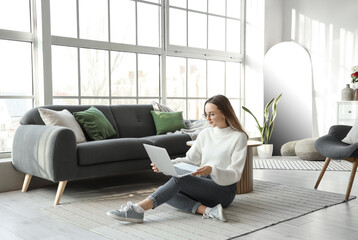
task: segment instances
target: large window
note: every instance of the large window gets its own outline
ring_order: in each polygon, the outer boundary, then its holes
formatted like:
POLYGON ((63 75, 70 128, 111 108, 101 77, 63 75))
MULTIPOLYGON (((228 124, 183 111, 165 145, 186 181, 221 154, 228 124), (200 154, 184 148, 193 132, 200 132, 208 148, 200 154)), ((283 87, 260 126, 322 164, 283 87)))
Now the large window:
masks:
POLYGON ((167 103, 177 110, 183 109, 187 114, 187 118, 197 119, 203 114, 203 103, 207 98, 217 94, 223 94, 230 98, 233 105, 238 114, 240 113, 241 85, 241 72, 242 52, 241 39, 243 35, 241 29, 242 23, 241 0, 199 0, 191 1, 169 0, 168 15, 168 43, 166 63, 166 83, 167 89, 166 93, 167 103))
POLYGON ((124 104, 149 103, 153 100, 160 101, 162 97, 161 88, 161 60, 163 55, 162 42, 162 1, 104 0, 50 0, 51 18, 51 29, 53 42, 52 49, 53 104, 124 104), (63 12, 69 12, 69 16, 63 12))
POLYGON ((167 105, 173 109, 183 111, 184 118, 199 119, 203 112, 203 103, 207 98, 216 94, 226 94, 240 115, 241 95, 241 72, 243 56, 243 0, 48 0, 0 0, 0 63, 4 70, 0 74, 0 109, 1 113, 0 130, 0 153, 11 151, 13 134, 23 113, 32 107, 44 104, 149 104, 153 99, 167 105), (34 55, 34 49, 42 51, 40 62, 34 55), (42 48, 35 47, 37 43, 43 44, 42 48), (43 66, 43 72, 36 73, 43 66))
POLYGON ((25 112, 33 107, 34 94, 33 93, 33 71, 32 64, 33 60, 32 55, 32 42, 30 5, 28 0, 22 0, 6 1, 2 0, 0 3, 0 64, 1 68, 0 75, 0 156, 8 156, 8 154, 3 154, 11 152, 13 139, 16 128, 19 126, 19 121, 21 117, 25 112))

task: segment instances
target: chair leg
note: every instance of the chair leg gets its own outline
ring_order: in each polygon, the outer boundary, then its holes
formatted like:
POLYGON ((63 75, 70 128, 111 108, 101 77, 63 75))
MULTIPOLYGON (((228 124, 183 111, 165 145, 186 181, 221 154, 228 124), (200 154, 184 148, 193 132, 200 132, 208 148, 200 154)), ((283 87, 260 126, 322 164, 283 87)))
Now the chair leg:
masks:
POLYGON ((329 164, 331 159, 330 158, 326 158, 325 163, 322 170, 321 171, 321 172, 318 179, 317 180, 316 184, 315 184, 314 188, 317 189, 320 182, 329 164))
POLYGON ((22 188, 22 192, 26 192, 30 183, 31 179, 32 179, 32 175, 28 174, 26 174, 24 180, 22 188))
POLYGON ((358 165, 358 159, 357 157, 353 163, 353 165, 349 181, 348 187, 346 193, 345 200, 348 201, 350 194, 353 183, 357 169, 358 165))
POLYGON ((58 187, 54 203, 54 205, 58 205, 59 203, 65 188, 67 183, 67 181, 60 181, 58 187))

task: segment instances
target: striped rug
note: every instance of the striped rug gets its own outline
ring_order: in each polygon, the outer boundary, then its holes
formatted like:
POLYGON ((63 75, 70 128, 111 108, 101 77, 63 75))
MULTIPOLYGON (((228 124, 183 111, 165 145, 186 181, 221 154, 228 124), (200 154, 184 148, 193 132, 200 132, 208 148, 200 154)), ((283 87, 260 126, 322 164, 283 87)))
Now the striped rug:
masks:
POLYGON ((204 219, 200 216, 182 212, 164 204, 153 210, 145 212, 144 224, 133 224, 120 222, 105 215, 106 211, 118 208, 128 201, 139 202, 155 189, 145 189, 141 191, 122 193, 103 197, 99 199, 67 203, 42 209, 56 217, 81 227, 109 239, 153 239, 188 240, 186 239, 205 240, 235 239, 239 237, 307 214, 331 206, 344 202, 344 195, 316 190, 296 187, 281 184, 254 180, 254 191, 250 193, 237 195, 233 203, 225 211, 228 217, 228 222, 224 223, 210 219, 204 219))
MULTIPOLYGON (((324 165, 324 161, 312 161, 302 160, 297 157, 289 157, 273 156, 272 158, 264 159, 255 156, 253 162, 253 169, 263 169, 286 170, 304 170, 321 171, 324 165)), ((341 160, 331 160, 331 161, 326 171, 351 171, 352 165, 350 162, 341 160)))

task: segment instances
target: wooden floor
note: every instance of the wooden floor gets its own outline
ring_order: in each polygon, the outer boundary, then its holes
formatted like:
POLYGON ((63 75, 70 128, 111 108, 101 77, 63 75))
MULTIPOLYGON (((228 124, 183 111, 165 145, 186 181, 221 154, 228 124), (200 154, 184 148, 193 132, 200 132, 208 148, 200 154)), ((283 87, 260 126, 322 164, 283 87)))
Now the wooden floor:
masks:
MULTIPOLYGON (((31 189, 31 184, 28 193, 17 191, 0 193, 0 239, 42 239, 53 240, 84 239, 88 240, 105 238, 66 222, 57 219, 41 210, 43 208, 53 204, 56 190, 56 185, 39 189, 31 189)), ((327 240, 334 239, 358 239, 358 199, 321 210, 247 235, 240 238, 249 240, 256 239, 312 239, 316 240, 323 239, 327 240)), ((158 186, 168 178, 156 173, 154 179, 152 173, 139 174, 101 179, 95 179, 68 183, 61 202, 69 202, 97 198, 104 194, 114 194, 114 187, 121 185, 122 191, 132 190, 144 186, 158 186)), ((319 171, 285 170, 271 170, 261 169, 253 171, 255 179, 275 182, 304 187, 312 188, 319 174, 319 171)), ((331 171, 326 173, 318 189, 345 194, 350 172, 331 171)), ((358 195, 358 179, 352 189, 352 194, 358 195)))

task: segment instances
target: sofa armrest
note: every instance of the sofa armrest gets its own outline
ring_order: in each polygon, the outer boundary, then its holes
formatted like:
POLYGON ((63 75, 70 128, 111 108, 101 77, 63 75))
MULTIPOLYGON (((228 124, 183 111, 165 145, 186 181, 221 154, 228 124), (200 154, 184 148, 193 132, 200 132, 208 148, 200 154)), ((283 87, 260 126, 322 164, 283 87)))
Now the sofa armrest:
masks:
POLYGON ((14 167, 19 171, 56 182, 75 178, 77 171, 77 145, 75 136, 72 130, 64 127, 40 125, 22 125, 17 128, 14 138, 12 157, 14 167))

